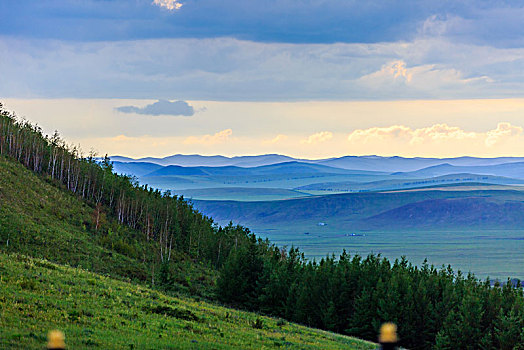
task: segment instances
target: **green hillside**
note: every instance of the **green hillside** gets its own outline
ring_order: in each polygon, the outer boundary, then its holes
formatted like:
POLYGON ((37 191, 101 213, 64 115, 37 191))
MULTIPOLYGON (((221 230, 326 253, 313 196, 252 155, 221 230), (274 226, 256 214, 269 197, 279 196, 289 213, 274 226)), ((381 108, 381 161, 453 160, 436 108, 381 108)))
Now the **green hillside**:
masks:
MULTIPOLYGON (((146 240, 140 233, 116 222, 110 217, 105 217, 107 230, 95 231, 93 227, 95 209, 74 195, 62 189, 53 181, 43 179, 21 165, 0 155, 0 251, 20 253, 82 268, 119 278, 137 282, 151 284, 160 268, 155 252, 159 249, 155 242, 146 240)), ((175 252, 172 259, 177 266, 178 277, 172 288, 182 292, 191 292, 203 295, 209 294, 216 277, 216 270, 194 263, 187 255, 175 252)))
POLYGON ((0 348, 40 349, 44 347, 48 330, 59 328, 66 334, 66 343, 70 349, 229 349, 233 348, 242 349, 282 348, 293 349, 374 349, 374 344, 352 338, 289 323, 279 319, 260 316, 253 313, 243 312, 189 299, 171 297, 148 288, 116 280, 81 269, 54 264, 46 260, 30 258, 22 255, 1 253, 0 260, 0 348))

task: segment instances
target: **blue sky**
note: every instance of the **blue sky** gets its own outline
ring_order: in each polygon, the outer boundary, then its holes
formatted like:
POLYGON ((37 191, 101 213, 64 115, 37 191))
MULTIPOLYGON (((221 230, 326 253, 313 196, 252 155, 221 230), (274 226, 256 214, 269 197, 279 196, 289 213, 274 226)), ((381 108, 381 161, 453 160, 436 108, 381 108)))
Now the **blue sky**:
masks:
POLYGON ((515 154, 515 149, 524 144, 521 99, 524 95, 524 3, 519 1, 339 0, 222 0, 2 0, 0 4, 0 100, 7 101, 6 105, 51 130, 67 130, 65 136, 91 147, 124 153, 126 144, 129 155, 167 155, 178 151, 232 154, 248 147, 250 153, 276 152, 302 156, 325 156, 358 153, 388 153, 381 133, 404 129, 407 138, 400 139, 395 154, 414 155, 438 155, 443 148, 436 142, 451 135, 464 144, 463 149, 445 150, 442 154, 515 154), (83 113, 67 118, 59 113, 86 102, 98 113, 97 117, 83 113), (367 147, 355 149, 348 144, 357 130, 374 135, 367 147), (436 114, 421 108, 417 101, 443 101, 436 114), (159 147, 131 151, 139 138, 156 142, 159 147), (491 114, 475 120, 478 101, 485 101, 491 114), (496 145, 488 140, 490 133, 502 133, 512 140, 505 144, 498 137, 496 145), (431 144, 412 142, 431 130, 431 144), (460 110, 453 110, 449 101, 460 101, 460 110), (325 122, 327 115, 337 116, 327 128, 325 122), (74 130, 76 125, 87 125, 82 134, 74 130), (372 103, 360 114, 360 102, 372 103), (304 123, 293 113, 302 110, 304 123), (303 110, 301 106, 308 106, 318 114, 303 110), (383 108, 390 101, 394 109, 383 108), (110 148, 123 141, 121 148, 110 148), (100 134, 107 139, 95 141, 100 134))
POLYGON ((409 0, 366 1, 344 0, 268 0, 264 1, 242 0, 194 0, 166 1, 165 3, 179 4, 179 8, 173 11, 161 6, 151 6, 151 0, 4 0, 0 5, 0 11, 4 14, 0 29, 3 34, 34 38, 49 38, 63 40, 87 41, 128 40, 162 38, 199 38, 232 37, 242 40, 295 43, 370 43, 414 40, 428 18, 435 17, 443 21, 457 20, 444 33, 463 41, 504 46, 522 45, 522 23, 523 5, 521 1, 489 1, 477 0, 461 1, 409 0))

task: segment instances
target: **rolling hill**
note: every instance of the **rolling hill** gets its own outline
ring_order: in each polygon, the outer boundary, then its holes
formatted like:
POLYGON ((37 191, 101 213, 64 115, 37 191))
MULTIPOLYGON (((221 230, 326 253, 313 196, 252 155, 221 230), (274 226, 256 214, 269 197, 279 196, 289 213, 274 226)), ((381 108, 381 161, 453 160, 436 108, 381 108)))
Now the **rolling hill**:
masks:
POLYGON ((163 168, 162 166, 154 163, 142 162, 130 162, 112 161, 113 169, 117 174, 132 175, 138 177, 140 177, 150 173, 156 170, 163 168))
MULTIPOLYGON (((142 175, 146 177, 163 176, 178 176, 182 175, 205 176, 249 176, 272 175, 295 174, 351 174, 355 172, 347 170, 321 165, 296 162, 286 162, 282 163, 246 168, 235 166, 205 167, 185 167, 173 165, 167 166, 142 175)), ((357 172, 360 173, 374 173, 372 172, 357 172)))
POLYGON ((178 195, 183 196, 187 199, 204 200, 248 200, 252 201, 255 200, 259 201, 283 199, 303 197, 309 196, 309 194, 300 191, 275 188, 257 188, 235 187, 228 187, 226 188, 211 188, 187 190, 177 190, 173 192, 178 195))
POLYGON ((466 173, 482 175, 489 175, 520 179, 524 179, 524 162, 511 162, 513 163, 508 163, 492 165, 478 166, 457 166, 446 163, 433 166, 410 172, 398 172, 391 175, 399 176, 418 177, 418 178, 439 176, 462 173, 466 173))
MULTIPOLYGON (((484 225, 520 228, 524 227, 524 217, 518 209, 524 200, 524 191, 508 189, 504 190, 477 190, 473 189, 465 191, 458 188, 447 187, 445 191, 435 188, 406 191, 375 192, 327 195, 285 200, 258 202, 206 201, 194 200, 195 206, 203 212, 214 217, 217 221, 230 220, 246 225, 274 224, 291 222, 300 223, 307 222, 311 224, 326 222, 350 225, 355 228, 366 229, 374 228, 387 229, 393 225, 396 217, 409 217, 410 211, 418 210, 419 215, 413 216, 409 223, 408 228, 427 227, 428 223, 423 214, 434 215, 451 210, 449 206, 454 203, 467 203, 468 205, 456 205, 454 214, 442 222, 449 227, 480 227, 484 225), (498 215, 490 215, 496 202, 498 215), (449 202, 455 199, 467 199, 467 202, 449 202), (517 211, 505 211, 510 208, 517 211)), ((400 223, 397 227, 403 227, 400 223)))
POLYGON ((501 185, 522 185, 524 181, 524 163, 521 158, 513 157, 486 158, 464 157, 437 159, 433 158, 414 158, 367 156, 348 156, 336 158, 313 160, 294 160, 289 157, 274 155, 235 157, 230 158, 221 156, 177 155, 171 157, 161 158, 143 158, 132 162, 130 158, 116 157, 113 165, 116 172, 136 176, 141 184, 197 199, 256 201, 263 199, 260 195, 263 191, 273 192, 278 189, 282 190, 276 197, 268 194, 266 198, 275 200, 297 198, 295 191, 311 195, 351 192, 399 190, 412 188, 464 183, 484 185, 492 184, 501 185), (183 165, 161 165, 176 162, 183 165), (206 166, 194 166, 194 164, 209 164, 206 166), (205 194, 204 188, 213 194, 205 194))
POLYGON ((260 166, 273 164, 292 161, 296 161, 297 159, 290 157, 276 154, 272 154, 253 156, 248 156, 228 157, 216 155, 217 156, 188 155, 178 154, 161 158, 148 157, 136 159, 119 156, 111 156, 112 161, 127 162, 143 162, 152 163, 164 166, 171 165, 175 165, 191 167, 203 166, 214 167, 227 166, 250 167, 260 166))
POLYGON ((275 154, 231 157, 219 156, 185 155, 179 154, 162 158, 155 158, 151 157, 136 159, 119 156, 111 156, 112 161, 125 162, 146 162, 158 164, 164 166, 170 165, 189 166, 207 166, 211 167, 224 166, 252 167, 296 161, 304 163, 318 164, 333 167, 345 169, 375 171, 398 172, 404 172, 413 171, 428 167, 446 163, 455 166, 489 166, 507 163, 521 162, 524 161, 524 157, 503 157, 489 158, 467 157, 445 158, 424 158, 418 157, 412 158, 408 158, 396 156, 390 157, 374 156, 347 156, 323 159, 299 159, 287 156, 275 154))
POLYGON ((303 191, 350 192, 375 191, 395 190, 433 186, 453 184, 475 184, 520 185, 524 184, 524 179, 515 179, 498 176, 487 175, 467 174, 454 174, 438 176, 429 178, 409 179, 395 179, 365 182, 348 181, 321 183, 317 183, 309 185, 297 187, 296 190, 303 191))
POLYGON ((496 197, 477 197, 430 199, 404 205, 367 218, 363 220, 369 228, 407 229, 416 228, 434 229, 445 228, 463 228, 502 229, 520 228, 524 227, 523 215, 524 211, 524 201, 506 200, 500 200, 496 197))

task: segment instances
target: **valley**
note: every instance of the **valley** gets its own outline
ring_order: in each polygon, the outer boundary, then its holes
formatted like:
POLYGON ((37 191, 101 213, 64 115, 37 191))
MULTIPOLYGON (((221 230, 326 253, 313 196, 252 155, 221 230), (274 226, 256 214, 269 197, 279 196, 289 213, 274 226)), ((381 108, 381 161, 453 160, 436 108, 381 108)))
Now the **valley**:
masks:
POLYGON ((388 258, 395 259, 405 256, 417 265, 427 258, 429 263, 438 266, 450 264, 464 272, 472 272, 481 278, 504 279, 508 277, 523 278, 524 256, 520 252, 524 245, 524 174, 522 158, 478 158, 468 157, 441 159, 386 157, 344 157, 336 159, 306 160, 273 155, 248 157, 249 163, 242 157, 233 158, 178 155, 161 159, 150 158, 125 162, 120 157, 114 164, 116 172, 134 174, 140 183, 164 189, 190 200, 198 210, 211 217, 220 225, 226 225, 230 222, 247 226, 260 237, 266 238, 280 246, 299 247, 309 259, 319 259, 333 253, 337 255, 344 249, 352 254, 379 253, 388 258))

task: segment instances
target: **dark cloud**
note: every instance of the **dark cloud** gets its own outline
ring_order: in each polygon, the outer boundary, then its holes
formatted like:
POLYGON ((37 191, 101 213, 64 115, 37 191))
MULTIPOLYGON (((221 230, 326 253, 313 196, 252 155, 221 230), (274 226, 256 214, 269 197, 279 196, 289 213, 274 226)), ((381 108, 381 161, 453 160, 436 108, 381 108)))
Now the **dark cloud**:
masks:
POLYGON ((119 112, 126 113, 131 113, 156 116, 160 115, 183 116, 192 116, 195 112, 193 107, 184 101, 177 101, 171 102, 167 100, 159 100, 152 104, 143 107, 129 106, 123 106, 116 108, 119 112))
POLYGON ((310 0, 306 1, 288 0, 179 0, 183 5, 179 10, 171 11, 152 5, 153 0, 114 0, 110 1, 90 0, 79 1, 61 0, 15 0, 2 0, 0 4, 0 13, 4 14, 0 26, 0 34, 36 38, 49 38, 80 41, 101 41, 164 38, 202 38, 231 37, 243 40, 270 42, 303 43, 370 43, 411 40, 425 21, 433 16, 466 19, 459 24, 451 24, 450 33, 465 39, 500 45, 500 41, 509 45, 523 42, 522 19, 523 4, 521 0, 368 0, 364 1, 348 0, 310 0))

